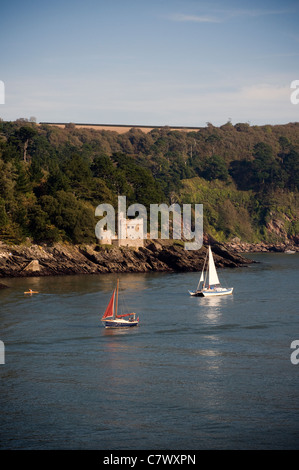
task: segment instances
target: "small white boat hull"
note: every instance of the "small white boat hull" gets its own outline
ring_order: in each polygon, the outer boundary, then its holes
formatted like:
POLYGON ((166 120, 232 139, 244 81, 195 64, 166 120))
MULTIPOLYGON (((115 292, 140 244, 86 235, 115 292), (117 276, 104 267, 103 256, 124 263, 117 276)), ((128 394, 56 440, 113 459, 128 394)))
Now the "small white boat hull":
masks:
POLYGON ((128 328, 133 327, 138 325, 139 321, 137 320, 132 320, 132 321, 121 319, 115 319, 113 320, 105 320, 102 322, 106 329, 107 328, 128 328))
POLYGON ((201 291, 197 291, 193 292, 194 291, 188 291, 191 296, 202 296, 201 291))
POLYGON ((196 292, 189 291, 189 293, 191 296, 210 297, 218 296, 231 295, 233 292, 233 288, 216 288, 214 289, 206 289, 199 291, 194 291, 196 292))
POLYGON ((233 288, 216 288, 214 289, 210 289, 204 290, 202 291, 202 295, 205 297, 211 297, 218 296, 231 295, 233 292, 233 288))

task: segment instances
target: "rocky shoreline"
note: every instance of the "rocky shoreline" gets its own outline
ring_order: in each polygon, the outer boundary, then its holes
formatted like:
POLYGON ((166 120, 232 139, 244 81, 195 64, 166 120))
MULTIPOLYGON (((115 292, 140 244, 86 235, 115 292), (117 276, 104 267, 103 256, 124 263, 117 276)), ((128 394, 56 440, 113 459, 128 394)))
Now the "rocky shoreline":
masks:
POLYGON ((299 252, 299 245, 296 243, 289 243, 291 242, 283 243, 278 243, 274 244, 268 243, 262 243, 264 242, 254 244, 250 243, 236 241, 234 241, 225 244, 226 248, 231 251, 235 253, 249 253, 272 252, 277 252, 275 253, 281 252, 281 253, 290 251, 299 252))
MULTIPOLYGON (((38 245, 34 244, 26 245, 15 245, 11 246, 0 242, 0 278, 64 275, 80 274, 158 272, 178 272, 201 271, 206 253, 206 243, 200 250, 192 251, 185 250, 181 244, 162 241, 156 241, 147 240, 144 247, 137 249, 125 247, 101 247, 97 245, 91 245, 77 246, 68 244, 38 245)), ((260 243, 256 244, 233 242, 226 244, 219 243, 213 240, 209 240, 213 251, 216 267, 228 267, 235 268, 245 266, 257 262, 246 257, 246 253, 269 252, 285 252, 289 250, 293 252, 299 252, 299 245, 271 244, 260 243)), ((1 282, 0 288, 6 287, 1 282)))
MULTIPOLYGON (((20 245, 10 246, 3 243, 0 244, 0 278, 61 275, 82 274, 138 272, 176 272, 199 271, 202 267, 206 252, 205 245, 200 250, 192 251, 185 250, 182 245, 173 243, 167 244, 163 242, 147 240, 144 247, 137 249, 122 247, 101 247, 94 245, 77 246, 64 244, 44 245, 20 245)), ((212 246, 216 267, 233 267, 246 266, 254 262, 233 251, 228 249, 222 244, 213 242, 212 246)))

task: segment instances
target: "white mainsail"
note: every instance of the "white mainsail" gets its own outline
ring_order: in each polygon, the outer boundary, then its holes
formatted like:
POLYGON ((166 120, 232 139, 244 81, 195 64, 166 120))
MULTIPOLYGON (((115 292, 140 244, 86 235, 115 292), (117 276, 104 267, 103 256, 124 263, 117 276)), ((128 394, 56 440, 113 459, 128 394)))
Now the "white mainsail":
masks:
POLYGON ((211 248, 209 245, 209 285, 215 285, 220 284, 216 269, 212 253, 211 248))

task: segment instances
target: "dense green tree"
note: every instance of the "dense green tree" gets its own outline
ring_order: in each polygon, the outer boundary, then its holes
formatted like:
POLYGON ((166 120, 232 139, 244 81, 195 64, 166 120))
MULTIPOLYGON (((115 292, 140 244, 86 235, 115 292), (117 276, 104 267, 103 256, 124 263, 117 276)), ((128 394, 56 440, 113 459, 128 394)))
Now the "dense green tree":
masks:
POLYGON ((29 215, 29 227, 30 233, 35 241, 41 241, 54 242, 60 240, 60 234, 58 228, 51 224, 50 219, 47 213, 43 210, 39 204, 37 204, 30 208, 29 215))
POLYGON ((29 192, 32 190, 32 186, 30 181, 30 177, 28 169, 24 164, 23 162, 17 162, 16 165, 17 173, 16 180, 16 184, 15 188, 17 192, 22 193, 24 194, 29 192))
POLYGON ((108 155, 100 155, 102 156, 97 156, 93 161, 92 166, 91 164, 91 169, 94 176, 99 177, 108 183, 112 181, 115 175, 116 171, 116 169, 108 155))
POLYGON ((263 184, 270 181, 271 177, 271 169, 274 163, 273 151, 270 145, 263 142, 259 142, 261 143, 256 144, 254 148, 254 169, 256 176, 256 182, 263 184))
POLYGON ((252 161, 244 160, 235 160, 230 163, 229 172, 236 184, 239 190, 248 190, 254 188, 254 169, 252 161))
POLYGON ((293 190, 297 189, 298 191, 299 189, 299 152, 294 151, 296 150, 291 150, 291 152, 285 156, 284 163, 283 163, 287 176, 288 187, 293 190))
POLYGON ((9 220, 9 219, 6 212, 5 204, 5 200, 0 197, 0 228, 2 228, 6 226, 8 224, 9 220))
POLYGON ((17 135, 23 145, 23 158, 24 162, 27 162, 27 150, 30 139, 31 139, 36 135, 37 131, 33 128, 29 126, 23 126, 17 131, 17 135))
POLYGON ((257 143, 254 148, 254 156, 253 169, 255 176, 255 180, 256 186, 265 184, 273 188, 272 186, 283 187, 286 179, 286 175, 284 169, 282 169, 277 158, 274 156, 272 147, 270 145, 263 142, 257 143))
POLYGON ((46 181, 41 183, 40 187, 36 190, 37 194, 47 194, 54 195, 60 190, 68 191, 70 188, 70 181, 66 175, 59 166, 55 166, 50 172, 46 181))
POLYGON ((16 182, 17 174, 16 166, 11 162, 5 162, 0 158, 0 198, 1 196, 7 200, 12 200, 14 196, 15 180, 16 182))
POLYGON ((212 156, 206 159, 204 163, 204 167, 202 172, 202 176, 206 179, 210 181, 216 179, 224 180, 225 181, 227 180, 229 175, 228 170, 226 164, 224 160, 221 156, 217 155, 212 155, 212 156))

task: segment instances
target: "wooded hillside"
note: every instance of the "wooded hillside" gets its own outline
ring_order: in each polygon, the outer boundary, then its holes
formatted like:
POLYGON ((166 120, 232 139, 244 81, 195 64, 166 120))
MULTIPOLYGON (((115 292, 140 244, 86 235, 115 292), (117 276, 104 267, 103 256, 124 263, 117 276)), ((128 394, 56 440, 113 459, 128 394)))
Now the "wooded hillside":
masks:
POLYGON ((0 240, 21 243, 29 237, 34 242, 68 241, 75 244, 96 242, 94 230, 97 220, 94 214, 97 205, 104 202, 116 205, 118 195, 126 195, 128 205, 135 202, 143 204, 148 208, 151 203, 202 203, 204 208, 204 229, 220 241, 228 241, 236 237, 244 241, 254 242, 263 241, 276 242, 288 239, 296 241, 299 233, 299 123, 273 126, 251 126, 245 122, 233 125, 229 122, 219 128, 210 124, 196 132, 172 131, 166 127, 154 130, 146 134, 139 129, 133 129, 124 134, 90 129, 77 129, 70 123, 64 129, 48 125, 38 125, 22 118, 14 122, 0 122, 0 240))

